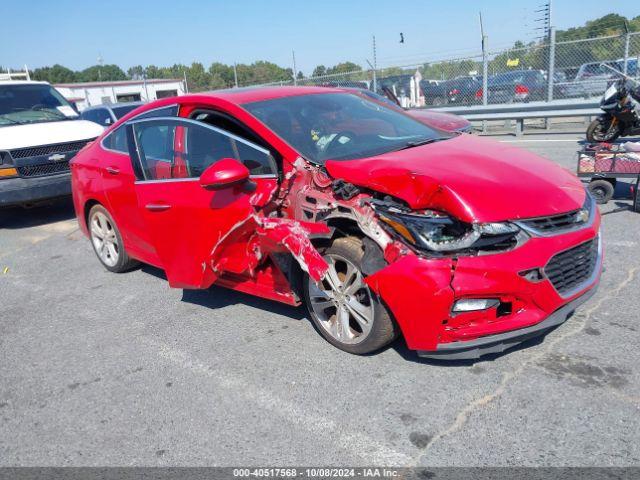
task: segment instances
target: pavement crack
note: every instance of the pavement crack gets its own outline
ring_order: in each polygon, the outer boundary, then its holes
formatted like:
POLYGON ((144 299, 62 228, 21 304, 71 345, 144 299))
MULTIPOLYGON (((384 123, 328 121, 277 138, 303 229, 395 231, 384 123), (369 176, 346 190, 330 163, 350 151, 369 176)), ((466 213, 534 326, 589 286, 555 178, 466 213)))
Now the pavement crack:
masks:
MULTIPOLYGON (((492 392, 475 399, 466 405, 459 411, 454 420, 449 426, 434 435, 419 454, 414 459, 413 465, 417 465, 422 457, 435 444, 441 439, 456 432, 461 429, 476 410, 490 404, 504 393, 511 382, 519 377, 525 369, 536 363, 551 352, 555 346, 564 340, 581 332, 587 325, 591 317, 603 304, 619 294, 624 288, 632 282, 638 269, 634 267, 627 271, 627 277, 606 295, 604 295, 590 307, 572 317, 583 320, 576 322, 573 329, 565 331, 546 342, 541 350, 535 352, 522 362, 513 370, 504 374, 496 389, 492 392)), ((621 397, 626 395, 619 393, 615 396, 621 397)), ((630 401, 634 401, 634 397, 628 397, 630 401)))

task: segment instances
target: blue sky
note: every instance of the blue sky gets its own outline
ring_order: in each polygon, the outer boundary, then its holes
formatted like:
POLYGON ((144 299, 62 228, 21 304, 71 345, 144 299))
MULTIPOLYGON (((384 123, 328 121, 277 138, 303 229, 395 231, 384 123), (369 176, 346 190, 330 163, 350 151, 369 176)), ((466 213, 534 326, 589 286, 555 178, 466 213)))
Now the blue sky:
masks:
MULTIPOLYGON (((2 39, 0 43, 0 66, 20 67, 25 63, 31 68, 59 63, 74 69, 81 69, 94 64, 100 53, 106 63, 116 63, 125 69, 136 64, 167 65, 199 61, 208 66, 212 61, 248 63, 261 59, 287 66, 291 66, 291 51, 295 50, 298 69, 308 75, 316 64, 332 65, 348 59, 365 66, 365 59, 371 58, 371 35, 376 34, 379 64, 401 65, 471 54, 479 50, 480 38, 477 12, 483 12, 490 48, 507 47, 518 39, 526 40, 535 37, 534 11, 546 0, 479 1, 465 0, 448 1, 416 0, 412 1, 344 0, 297 1, 293 0, 180 0, 48 1, 40 0, 18 1, 1 0, 2 39), (405 44, 399 44, 399 32, 404 32, 405 44)), ((632 17, 640 14, 640 4, 635 0, 554 0, 554 23, 558 29, 573 26, 612 12, 632 17)))

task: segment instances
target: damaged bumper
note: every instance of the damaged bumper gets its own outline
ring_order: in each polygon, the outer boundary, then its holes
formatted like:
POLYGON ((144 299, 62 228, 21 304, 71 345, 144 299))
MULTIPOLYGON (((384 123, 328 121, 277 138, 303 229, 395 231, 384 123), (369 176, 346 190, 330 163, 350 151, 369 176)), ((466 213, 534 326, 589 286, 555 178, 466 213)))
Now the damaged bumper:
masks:
POLYGON ((452 258, 425 258, 412 255, 406 256, 368 277, 366 282, 392 312, 402 332, 408 347, 425 357, 447 359, 469 359, 504 350, 535 336, 542 335, 569 318, 574 310, 588 299, 595 291, 602 268, 602 253, 599 232, 599 217, 588 228, 552 237, 532 237, 523 245, 511 251, 487 255, 452 258), (581 276, 572 284, 561 283, 571 281, 569 267, 565 276, 557 280, 552 260, 576 249, 578 255, 565 263, 570 267, 574 265, 581 276), (485 300, 490 300, 488 308, 459 312, 454 307, 460 300, 485 300), (592 245, 592 249, 585 254, 577 248, 592 245), (586 276, 582 268, 590 268, 586 276), (586 256, 591 263, 585 266, 586 256), (538 275, 528 276, 533 271, 538 275))

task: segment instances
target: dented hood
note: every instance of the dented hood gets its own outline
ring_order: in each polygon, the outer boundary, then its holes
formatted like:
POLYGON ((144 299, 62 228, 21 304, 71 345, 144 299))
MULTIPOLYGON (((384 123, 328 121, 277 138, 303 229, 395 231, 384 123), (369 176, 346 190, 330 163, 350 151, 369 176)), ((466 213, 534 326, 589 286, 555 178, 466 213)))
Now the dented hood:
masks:
POLYGON ((469 135, 460 135, 451 139, 365 159, 326 162, 326 170, 334 177, 402 199, 413 209, 431 208, 444 211, 464 221, 491 222, 551 215, 570 211, 582 207, 586 195, 581 182, 572 174, 553 163, 530 152, 498 142, 469 135))

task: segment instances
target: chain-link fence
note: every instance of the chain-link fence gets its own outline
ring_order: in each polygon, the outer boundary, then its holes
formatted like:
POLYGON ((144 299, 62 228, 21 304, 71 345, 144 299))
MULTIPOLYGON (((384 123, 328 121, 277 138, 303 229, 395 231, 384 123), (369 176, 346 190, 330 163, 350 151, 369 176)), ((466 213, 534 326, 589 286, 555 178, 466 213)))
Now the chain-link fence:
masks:
POLYGON ((638 66, 640 54, 640 32, 577 40, 556 41, 553 29, 547 41, 522 45, 504 50, 480 50, 474 54, 459 58, 431 60, 411 64, 389 65, 383 68, 360 70, 275 82, 261 85, 306 85, 364 89, 391 97, 396 97, 403 106, 416 106, 474 105, 589 98, 601 96, 611 81, 622 73, 636 79, 640 77, 638 66))

